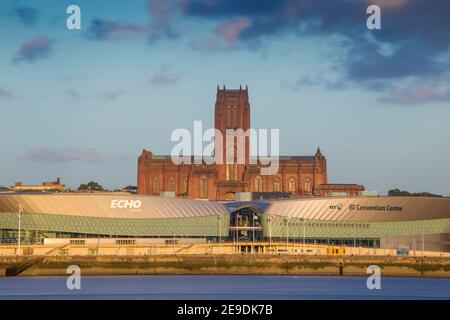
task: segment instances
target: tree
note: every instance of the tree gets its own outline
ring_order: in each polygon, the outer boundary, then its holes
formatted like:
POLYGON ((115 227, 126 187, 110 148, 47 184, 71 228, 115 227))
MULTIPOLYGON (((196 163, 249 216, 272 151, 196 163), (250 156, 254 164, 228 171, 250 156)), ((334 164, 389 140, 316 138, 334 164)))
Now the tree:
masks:
POLYGON ((88 182, 90 183, 85 184, 81 184, 78 189, 78 191, 103 191, 103 187, 98 183, 93 181, 88 182))
POLYGON ((411 193, 407 191, 403 191, 397 188, 396 188, 388 191, 388 195, 391 196, 402 196, 421 197, 442 197, 442 195, 433 194, 428 192, 425 192, 411 193))

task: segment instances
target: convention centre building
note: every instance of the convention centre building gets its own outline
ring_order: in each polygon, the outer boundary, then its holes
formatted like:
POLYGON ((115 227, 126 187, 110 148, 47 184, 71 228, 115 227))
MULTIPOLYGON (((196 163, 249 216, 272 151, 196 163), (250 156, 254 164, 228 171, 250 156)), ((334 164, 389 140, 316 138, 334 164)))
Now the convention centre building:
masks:
POLYGON ((0 197, 0 243, 17 243, 20 228, 20 239, 23 244, 35 244, 44 243, 45 239, 64 238, 107 238, 128 239, 149 238, 182 243, 191 240, 207 242, 273 242, 277 241, 381 248, 404 247, 433 251, 450 252, 450 198, 404 197, 363 197, 317 197, 294 199, 236 201, 226 202, 112 193, 96 194, 74 194, 2 193, 0 197))

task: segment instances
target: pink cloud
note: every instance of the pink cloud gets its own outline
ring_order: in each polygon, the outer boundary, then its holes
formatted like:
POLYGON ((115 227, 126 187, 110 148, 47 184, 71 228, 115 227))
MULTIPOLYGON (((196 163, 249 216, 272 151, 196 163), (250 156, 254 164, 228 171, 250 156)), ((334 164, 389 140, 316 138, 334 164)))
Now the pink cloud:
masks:
POLYGON ((120 161, 129 160, 129 157, 125 155, 117 153, 105 153, 93 148, 50 148, 41 147, 37 148, 32 148, 19 157, 19 160, 24 161, 51 162, 104 162, 110 160, 120 161))
POLYGON ((395 90, 390 93, 388 97, 384 99, 386 101, 399 104, 407 105, 423 103, 432 102, 443 102, 447 101, 450 102, 450 89, 440 89, 430 85, 417 85, 411 87, 395 90))
POLYGON ((381 9, 392 9, 404 7, 409 4, 410 1, 408 0, 367 0, 367 5, 377 5, 381 7, 381 9))
POLYGON ((53 42, 53 40, 47 37, 42 36, 38 36, 34 38, 23 44, 11 62, 16 63, 23 61, 33 62, 38 59, 45 58, 49 57, 51 50, 51 45, 53 42))
POLYGON ((235 45, 238 42, 240 33, 244 30, 251 26, 251 20, 248 18, 240 18, 238 19, 233 19, 222 24, 218 26, 215 30, 216 34, 218 35, 231 45, 235 45))

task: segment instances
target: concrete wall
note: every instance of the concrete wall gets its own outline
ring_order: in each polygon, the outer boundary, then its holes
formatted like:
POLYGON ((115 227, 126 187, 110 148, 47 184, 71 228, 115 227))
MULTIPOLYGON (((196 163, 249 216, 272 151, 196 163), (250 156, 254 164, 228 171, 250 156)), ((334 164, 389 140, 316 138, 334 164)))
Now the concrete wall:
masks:
MULTIPOLYGON (((171 245, 155 244, 117 245, 104 244, 94 245, 45 245, 21 246, 21 255, 26 256, 141 256, 164 255, 205 255, 218 254, 222 255, 239 254, 247 255, 251 254, 256 255, 286 255, 301 256, 305 255, 312 256, 397 256, 396 249, 376 248, 368 248, 336 247, 321 245, 310 245, 278 243, 249 243, 203 244, 177 244, 171 245)), ((426 251, 416 250, 411 250, 408 256, 419 257, 423 255, 427 257, 450 257, 450 253, 426 251)), ((16 246, 0 246, 0 256, 15 256, 18 252, 16 246)))

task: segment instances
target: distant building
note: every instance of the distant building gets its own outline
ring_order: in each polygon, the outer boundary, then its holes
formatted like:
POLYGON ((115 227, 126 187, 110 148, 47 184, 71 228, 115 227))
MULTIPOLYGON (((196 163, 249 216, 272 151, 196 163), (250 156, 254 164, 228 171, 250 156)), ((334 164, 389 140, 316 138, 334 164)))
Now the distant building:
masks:
POLYGON ((286 192, 240 192, 236 193, 236 201, 246 201, 265 200, 272 200, 291 199, 292 197, 292 193, 286 192))
POLYGON ((368 190, 366 191, 362 191, 357 194, 360 196, 373 196, 375 197, 380 196, 378 191, 372 190, 373 191, 368 191, 368 190))
POLYGON ((132 194, 136 194, 137 192, 137 186, 129 186, 125 187, 117 191, 130 193, 132 194))
POLYGON ((58 177, 55 181, 47 182, 43 182, 42 185, 23 185, 22 182, 16 182, 14 186, 10 188, 13 190, 11 191, 18 192, 66 192, 67 190, 66 186, 62 184, 60 178, 58 177))
POLYGON ((18 235, 17 204, 23 205, 22 222, 26 229, 22 228, 20 236, 23 241, 32 244, 44 243, 48 238, 75 244, 90 238, 98 239, 106 238, 120 245, 126 239, 131 243, 151 239, 168 243, 192 243, 201 239, 208 241, 234 243, 240 252, 246 252, 248 243, 254 241, 263 242, 323 244, 337 246, 365 247, 450 252, 450 199, 431 197, 309 197, 285 200, 261 200, 246 202, 207 201, 175 198, 112 193, 94 194, 76 194, 72 193, 50 194, 2 193, 0 197, 0 243, 17 243, 18 235), (239 243, 247 243, 239 248, 239 243))
MULTIPOLYGON (((250 163, 250 140, 245 138, 245 163, 238 163, 235 158, 235 163, 209 164, 174 164, 169 155, 156 155, 149 151, 144 149, 138 160, 138 170, 137 175, 138 189, 137 193, 141 195, 158 195, 162 192, 173 192, 178 197, 215 200, 237 200, 237 193, 258 193, 262 192, 289 193, 294 198, 316 196, 326 196, 330 192, 341 192, 351 196, 356 196, 358 192, 365 190, 363 186, 351 184, 329 185, 327 175, 327 162, 319 147, 314 155, 298 156, 279 156, 279 171, 272 175, 260 175, 261 164, 250 163)), ((217 92, 215 108, 215 128, 225 136, 228 129, 236 130, 241 128, 245 133, 250 127, 250 107, 248 89, 224 89, 217 88, 217 92)), ((215 154, 227 154, 226 145, 215 142, 215 154)))
POLYGON ((321 196, 336 196, 341 197, 358 196, 362 192, 365 190, 364 186, 356 184, 323 184, 318 186, 316 192, 317 190, 316 195, 321 196))

